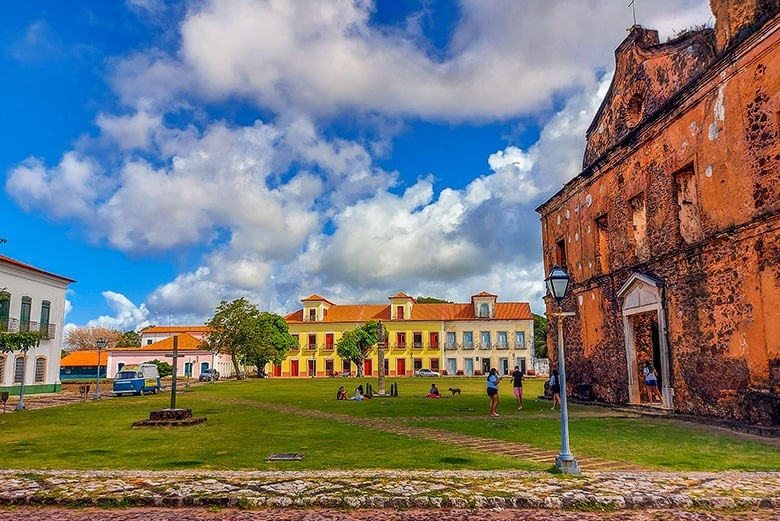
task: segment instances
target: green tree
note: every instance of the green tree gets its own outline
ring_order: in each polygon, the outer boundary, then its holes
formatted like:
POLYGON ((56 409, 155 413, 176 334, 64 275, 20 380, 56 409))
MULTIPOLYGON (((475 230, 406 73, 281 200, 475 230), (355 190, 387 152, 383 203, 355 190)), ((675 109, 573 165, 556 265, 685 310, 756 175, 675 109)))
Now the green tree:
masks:
POLYGON ((141 336, 137 331, 130 330, 123 333, 122 334, 116 345, 118 347, 141 347, 141 336))
POLYGON ((433 297, 429 297, 421 296, 417 298, 416 297, 416 302, 419 303, 452 303, 452 301, 443 300, 438 298, 433 297))
POLYGON ((239 361, 243 361, 258 348, 260 333, 259 321, 260 313, 256 306, 243 297, 230 302, 222 301, 216 309, 214 316, 205 324, 209 329, 204 342, 209 350, 216 352, 225 352, 229 354, 238 379, 243 379, 244 375, 240 368, 239 361))
POLYGON ((534 350, 536 358, 547 358, 548 356, 547 340, 548 322, 545 316, 533 314, 534 320, 534 350))
POLYGON ((30 349, 38 346, 44 337, 43 333, 36 331, 21 331, 23 332, 11 333, 0 333, 0 352, 11 352, 20 351, 25 353, 30 349))
MULTIPOLYGON (((19 351, 24 353, 24 360, 26 365, 26 354, 30 349, 38 346, 44 337, 43 333, 39 331, 25 331, 14 333, 0 333, 0 352, 14 352, 19 351)), ((23 400, 24 396, 24 378, 22 378, 20 383, 19 394, 19 398, 16 410, 21 410, 25 408, 23 400)), ((23 365, 23 374, 26 369, 23 365)))
POLYGON ((289 332, 288 323, 279 315, 268 312, 261 312, 257 320, 257 342, 250 347, 245 354, 246 361, 257 367, 259 377, 261 372, 268 362, 280 365, 287 352, 297 346, 297 341, 289 332))
POLYGON ((363 377, 363 363, 367 357, 369 350, 378 342, 377 321, 372 320, 361 326, 353 330, 346 331, 336 344, 336 349, 337 353, 341 358, 351 360, 357 367, 357 377, 363 377))

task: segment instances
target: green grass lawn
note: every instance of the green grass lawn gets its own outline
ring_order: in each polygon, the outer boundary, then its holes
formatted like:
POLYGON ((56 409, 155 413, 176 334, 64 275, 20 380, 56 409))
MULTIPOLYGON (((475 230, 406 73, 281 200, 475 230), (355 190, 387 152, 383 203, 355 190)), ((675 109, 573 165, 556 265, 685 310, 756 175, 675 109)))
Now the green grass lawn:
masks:
MULTIPOLYGON (((555 452, 560 448, 560 414, 550 410, 550 402, 536 399, 543 389, 541 379, 526 382, 524 409, 518 412, 509 380, 502 384, 499 419, 490 418, 482 378, 388 379, 399 383, 400 397, 359 401, 335 401, 336 387, 344 385, 351 396, 357 383, 372 382, 376 388, 376 379, 276 379, 204 384, 179 393, 177 406, 192 408, 195 416, 207 416, 208 423, 186 428, 130 428, 133 421, 147 418, 150 410, 169 407, 170 395, 123 398, 0 415, 0 468, 59 469, 177 469, 188 468, 281 470, 293 469, 506 469, 545 470, 551 466, 478 451, 450 444, 384 432, 338 421, 344 415, 359 418, 390 418, 397 422, 483 437, 524 443, 555 452), (446 397, 448 386, 461 388, 461 396, 436 400, 423 398, 434 380, 446 397), (267 455, 282 452, 302 452, 306 458, 296 462, 268 462, 267 455), (265 409, 263 404, 290 408, 290 413, 265 409), (314 418, 293 414, 297 410, 318 411, 314 418)), ((570 406, 571 445, 573 454, 627 462, 661 470, 780 470, 780 453, 775 445, 758 441, 744 441, 735 435, 712 433, 693 426, 655 418, 639 418, 615 414, 603 407, 570 406)))

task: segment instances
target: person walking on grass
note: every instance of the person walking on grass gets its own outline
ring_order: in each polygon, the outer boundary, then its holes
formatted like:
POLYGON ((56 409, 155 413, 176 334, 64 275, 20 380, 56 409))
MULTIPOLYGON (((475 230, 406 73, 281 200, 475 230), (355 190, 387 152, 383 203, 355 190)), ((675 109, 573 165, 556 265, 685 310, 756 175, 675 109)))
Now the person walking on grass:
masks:
POLYGON ((552 374, 549 381, 549 387, 550 391, 553 395, 553 405, 551 409, 555 410, 557 404, 560 408, 561 403, 560 390, 560 385, 559 374, 557 369, 553 369, 552 374))
POLYGON ((491 417, 497 417, 501 415, 497 412, 497 408, 499 401, 499 383, 501 379, 496 369, 492 367, 487 378, 487 394, 490 400, 490 413, 491 417))
POLYGON ((513 390, 518 402, 518 411, 523 409, 522 399, 523 391, 523 374, 518 365, 516 365, 511 375, 513 379, 513 390))

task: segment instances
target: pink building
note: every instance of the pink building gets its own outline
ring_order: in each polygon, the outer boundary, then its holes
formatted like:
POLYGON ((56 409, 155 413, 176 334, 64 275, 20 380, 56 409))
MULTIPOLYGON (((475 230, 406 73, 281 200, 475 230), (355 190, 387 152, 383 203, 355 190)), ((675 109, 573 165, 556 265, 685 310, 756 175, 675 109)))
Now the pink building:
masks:
MULTIPOLYGON (((214 353, 202 345, 201 337, 203 332, 197 338, 191 334, 181 333, 182 328, 150 328, 154 329, 165 329, 167 334, 160 340, 147 344, 146 340, 155 337, 147 335, 148 329, 142 333, 142 347, 115 347, 107 349, 108 354, 107 365, 107 376, 112 377, 125 365, 144 363, 155 359, 173 364, 173 351, 174 337, 178 337, 177 375, 184 377, 188 376, 197 378, 202 370, 214 368, 223 376, 229 376, 234 373, 229 355, 221 353, 214 353)), ((163 336, 163 332, 157 331, 152 334, 163 336)))

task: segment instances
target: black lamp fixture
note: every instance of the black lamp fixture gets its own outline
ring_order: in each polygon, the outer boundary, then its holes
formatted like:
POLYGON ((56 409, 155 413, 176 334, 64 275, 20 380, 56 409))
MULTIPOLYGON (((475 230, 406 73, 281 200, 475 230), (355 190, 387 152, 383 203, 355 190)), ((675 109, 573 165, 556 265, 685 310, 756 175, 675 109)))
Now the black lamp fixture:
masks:
POLYGON ((556 264, 552 268, 549 275, 545 280, 546 285, 550 293, 560 306, 566 294, 571 277, 562 267, 556 264))

